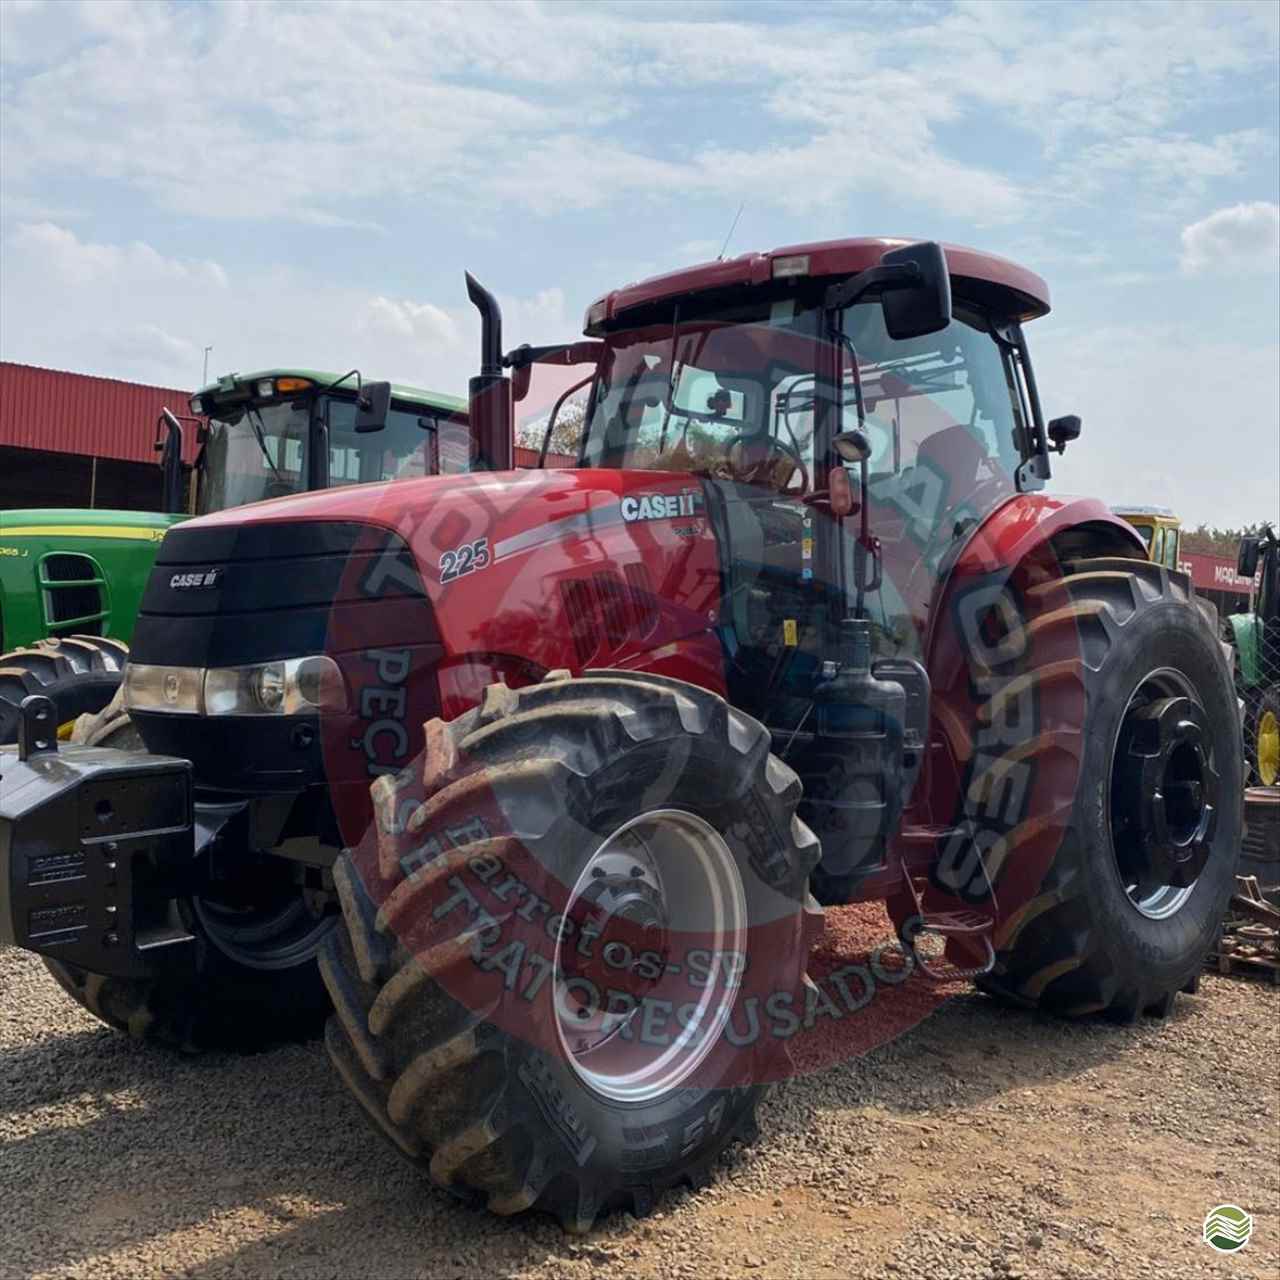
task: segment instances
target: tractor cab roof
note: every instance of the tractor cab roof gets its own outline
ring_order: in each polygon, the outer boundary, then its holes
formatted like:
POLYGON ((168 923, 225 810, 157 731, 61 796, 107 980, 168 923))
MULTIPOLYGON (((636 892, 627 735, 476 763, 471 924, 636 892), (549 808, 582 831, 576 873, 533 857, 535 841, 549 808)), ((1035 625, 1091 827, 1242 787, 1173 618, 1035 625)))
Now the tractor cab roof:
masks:
MULTIPOLYGON (((846 277, 877 265, 885 251, 912 243, 908 238, 866 237, 785 246, 766 252, 751 252, 728 260, 716 260, 633 283, 604 295, 588 307, 583 330, 594 337, 608 330, 625 315, 629 324, 640 318, 638 313, 659 311, 663 303, 693 294, 729 291, 738 288, 765 285, 773 281, 846 277)), ((944 247, 955 291, 993 308, 1008 319, 1027 320, 1047 314, 1051 307, 1047 283, 1033 272, 999 256, 947 243, 944 247)))
MULTIPOLYGON (((271 382, 274 386, 276 380, 285 379, 307 384, 303 387, 289 387, 293 391, 303 391, 318 387, 328 387, 344 376, 339 372, 291 367, 279 367, 242 374, 236 373, 226 374, 199 390, 192 399, 211 397, 211 403, 222 403, 224 396, 229 394, 238 400, 244 398, 243 391, 253 388, 255 384, 271 382)), ((454 415, 466 413, 468 403, 464 399, 405 384, 392 383, 392 395, 395 400, 454 415)), ((355 391, 354 378, 337 390, 355 391)))

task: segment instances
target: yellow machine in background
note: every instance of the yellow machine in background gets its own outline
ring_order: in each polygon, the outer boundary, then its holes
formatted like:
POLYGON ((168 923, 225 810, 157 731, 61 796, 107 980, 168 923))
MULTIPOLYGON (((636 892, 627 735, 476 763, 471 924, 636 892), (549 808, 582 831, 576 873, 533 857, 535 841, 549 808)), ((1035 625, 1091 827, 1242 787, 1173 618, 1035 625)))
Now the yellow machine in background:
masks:
POLYGON ((1167 508, 1148 506, 1113 507, 1115 514, 1133 526, 1142 537, 1147 547, 1149 559, 1171 569, 1177 569, 1180 555, 1181 525, 1180 517, 1167 508))

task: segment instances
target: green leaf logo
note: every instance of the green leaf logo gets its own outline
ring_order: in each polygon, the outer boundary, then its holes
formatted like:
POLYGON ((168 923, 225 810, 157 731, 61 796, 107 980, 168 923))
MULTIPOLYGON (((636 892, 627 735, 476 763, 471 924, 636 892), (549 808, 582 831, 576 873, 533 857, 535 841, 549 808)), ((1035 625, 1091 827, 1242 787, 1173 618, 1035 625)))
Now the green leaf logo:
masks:
POLYGON ((1253 1218, 1237 1205, 1223 1204, 1212 1209, 1205 1218, 1203 1226, 1203 1238, 1215 1251, 1226 1253, 1236 1252, 1247 1244, 1253 1229, 1253 1218))

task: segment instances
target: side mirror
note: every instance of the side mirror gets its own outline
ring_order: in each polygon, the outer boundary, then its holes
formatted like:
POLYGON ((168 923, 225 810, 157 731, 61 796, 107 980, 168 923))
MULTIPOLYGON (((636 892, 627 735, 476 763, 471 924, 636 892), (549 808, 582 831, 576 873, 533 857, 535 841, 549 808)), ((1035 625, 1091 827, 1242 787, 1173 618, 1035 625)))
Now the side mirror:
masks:
POLYGON ((870 459, 871 447, 866 433, 860 429, 854 428, 835 434, 830 441, 837 455, 846 463, 861 463, 870 459))
POLYGON ((354 431, 361 434, 377 432, 385 428, 389 412, 391 396, 391 384, 387 382, 365 383, 357 395, 354 431))
POLYGON ((1241 539, 1239 547, 1236 572, 1239 578, 1253 579, 1257 573, 1260 545, 1260 539, 1255 536, 1246 536, 1241 539))
POLYGON ((888 251, 882 255, 881 266, 915 268, 903 285, 887 285, 882 295, 882 308, 887 334, 894 340, 912 339, 937 332, 947 327, 953 318, 950 279, 944 251, 937 242, 921 242, 888 251))
POLYGON ((1063 454, 1067 444, 1079 438, 1081 433, 1082 425, 1080 417, 1076 415, 1066 415, 1050 421, 1047 426, 1047 434, 1052 445, 1057 453, 1063 454))

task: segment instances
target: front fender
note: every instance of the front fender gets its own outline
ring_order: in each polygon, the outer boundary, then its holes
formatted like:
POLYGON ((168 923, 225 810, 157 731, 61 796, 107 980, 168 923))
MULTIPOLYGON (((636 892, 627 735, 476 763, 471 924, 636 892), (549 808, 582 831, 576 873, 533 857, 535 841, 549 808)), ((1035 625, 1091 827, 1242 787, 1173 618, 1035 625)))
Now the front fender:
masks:
POLYGON ((1260 620, 1256 614, 1235 614, 1228 617, 1238 658, 1239 679, 1242 687, 1249 690, 1261 682, 1261 672, 1259 656, 1259 640, 1260 620))

